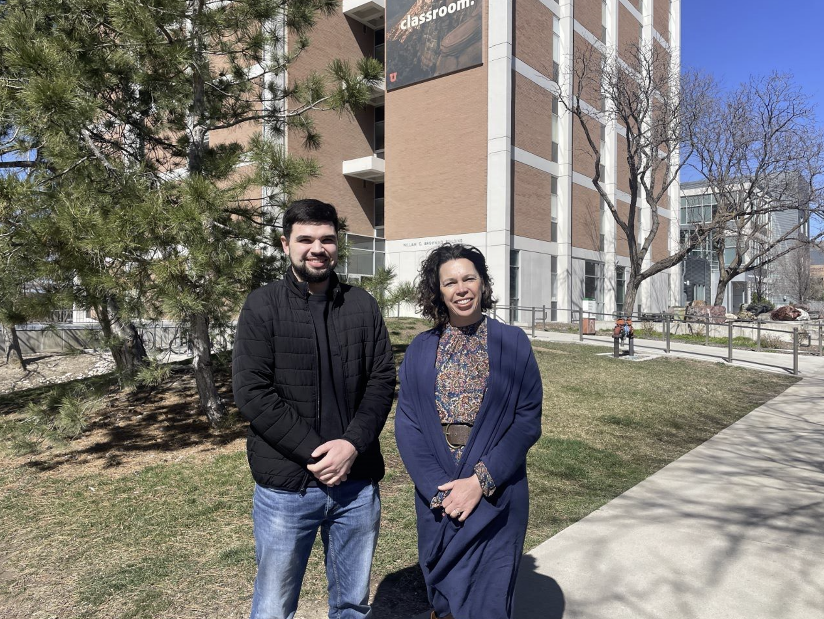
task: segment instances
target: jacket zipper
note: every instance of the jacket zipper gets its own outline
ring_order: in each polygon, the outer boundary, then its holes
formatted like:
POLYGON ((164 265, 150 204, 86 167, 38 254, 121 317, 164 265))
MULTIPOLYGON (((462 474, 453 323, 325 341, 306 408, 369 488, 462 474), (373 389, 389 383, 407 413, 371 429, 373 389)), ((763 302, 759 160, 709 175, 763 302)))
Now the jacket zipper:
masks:
POLYGON ((333 291, 333 298, 330 307, 330 318, 333 324, 334 335, 339 354, 341 366, 341 372, 343 379, 342 389, 343 393, 346 417, 347 422, 351 422, 352 411, 349 400, 347 385, 346 365, 343 359, 342 349, 338 335, 339 331, 335 311, 334 313, 335 302, 338 293, 337 289, 333 291))
MULTIPOLYGON (((315 325, 311 310, 309 309, 308 286, 304 298, 306 305, 306 309, 313 327, 312 331, 313 335, 316 374, 315 393, 316 408, 314 424, 314 428, 316 432, 320 433, 320 385, 319 366, 320 364, 317 339, 315 331, 315 325)), ((309 482, 311 478, 311 474, 306 471, 300 494, 305 494, 309 482)))

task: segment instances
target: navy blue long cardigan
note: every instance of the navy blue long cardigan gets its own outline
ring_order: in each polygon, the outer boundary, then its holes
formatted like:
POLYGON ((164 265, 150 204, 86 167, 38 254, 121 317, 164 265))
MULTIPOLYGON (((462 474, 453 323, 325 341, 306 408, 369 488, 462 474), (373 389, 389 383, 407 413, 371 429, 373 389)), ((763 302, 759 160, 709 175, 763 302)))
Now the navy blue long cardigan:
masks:
POLYGON ((440 331, 433 329, 418 335, 409 346, 400 370, 400 391, 396 413, 396 439, 400 453, 415 486, 419 558, 431 603, 440 617, 452 612, 455 619, 509 619, 512 615, 512 598, 528 520, 528 489, 526 473, 526 453, 541 434, 542 383, 529 339, 522 330, 487 317, 490 372, 488 386, 463 456, 457 466, 445 440, 435 403, 436 359, 440 331), (451 480, 472 476, 476 462, 483 460, 497 488, 493 496, 483 499, 463 524, 429 507, 438 486, 451 480))

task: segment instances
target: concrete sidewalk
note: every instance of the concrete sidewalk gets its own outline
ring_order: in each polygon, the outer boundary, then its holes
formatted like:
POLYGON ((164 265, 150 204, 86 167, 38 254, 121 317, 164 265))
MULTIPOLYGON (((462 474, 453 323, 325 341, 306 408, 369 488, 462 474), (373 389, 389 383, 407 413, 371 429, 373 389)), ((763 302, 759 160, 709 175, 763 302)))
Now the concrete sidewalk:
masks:
POLYGON ((807 378, 579 522, 567 528, 525 556, 516 599, 517 619, 607 619, 674 618, 807 619, 824 616, 824 378, 807 378))
MULTIPOLYGON (((634 347, 636 356, 675 356, 697 360, 720 362, 726 362, 728 351, 727 347, 708 346, 684 343, 676 340, 671 340, 671 353, 665 353, 665 342, 661 340, 647 340, 636 338, 634 347)), ((733 348, 733 365, 752 369, 786 373, 792 373, 793 359, 791 352, 783 353, 760 352, 733 348)), ((807 354, 799 354, 799 376, 824 376, 824 358, 807 354)), ((536 331, 536 340, 576 343, 580 343, 578 333, 565 333, 536 331)), ((582 343, 586 344, 613 347, 613 339, 608 336, 593 336, 585 335, 582 343)), ((626 353, 626 346, 622 346, 622 353, 626 353)))

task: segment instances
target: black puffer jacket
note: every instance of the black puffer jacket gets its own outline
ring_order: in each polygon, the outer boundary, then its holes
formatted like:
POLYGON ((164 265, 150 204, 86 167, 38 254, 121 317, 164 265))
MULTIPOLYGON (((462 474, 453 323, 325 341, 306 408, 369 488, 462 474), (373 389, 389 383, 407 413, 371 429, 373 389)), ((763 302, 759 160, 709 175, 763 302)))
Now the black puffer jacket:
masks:
MULTIPOLYGON (((243 417, 250 422, 247 444, 247 454, 253 477, 259 485, 289 490, 301 490, 311 478, 306 466, 313 452, 323 441, 316 430, 319 411, 318 358, 316 336, 308 305, 308 286, 296 280, 290 268, 283 279, 253 291, 246 300, 239 317, 233 353, 233 388, 235 401, 243 417)), ((343 364, 346 404, 343 437, 356 447, 358 455, 350 473, 351 477, 381 479, 385 471, 378 439, 391 407, 396 377, 390 342, 377 302, 366 291, 341 283, 333 273, 330 313, 343 364)))

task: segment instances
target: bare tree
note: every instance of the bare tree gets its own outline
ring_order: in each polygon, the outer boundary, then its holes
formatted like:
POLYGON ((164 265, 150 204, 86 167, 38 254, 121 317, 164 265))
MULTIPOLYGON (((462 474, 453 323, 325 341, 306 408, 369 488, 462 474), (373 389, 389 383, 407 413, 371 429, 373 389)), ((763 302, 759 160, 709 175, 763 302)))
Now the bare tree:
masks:
POLYGON ((816 124, 813 105, 788 75, 775 73, 766 77, 752 78, 734 91, 707 97, 710 113, 699 119, 692 132, 693 165, 703 175, 714 198, 712 246, 719 263, 719 281, 715 297, 715 305, 722 304, 727 285, 736 276, 768 265, 822 237, 820 229, 811 233, 811 221, 821 217, 821 178, 824 171, 824 136, 816 124))
POLYGON ((777 286, 779 293, 786 295, 789 301, 796 303, 807 303, 811 298, 813 290, 813 283, 810 272, 810 260, 809 247, 805 245, 793 251, 785 254, 777 262, 776 273, 778 277, 778 282, 777 286))
POLYGON ((563 106, 577 119, 592 157, 592 182, 626 241, 629 260, 625 306, 632 309, 639 288, 642 282, 680 263, 691 249, 706 240, 711 233, 711 226, 696 226, 674 254, 647 262, 654 239, 659 233, 668 235, 669 219, 661 230, 660 208, 670 208, 665 198, 691 152, 690 131, 705 115, 704 96, 712 86, 711 80, 695 72, 679 73, 669 53, 655 43, 629 46, 621 52, 582 46, 576 48, 571 67, 572 101, 561 100, 563 106), (594 127, 595 123, 605 126, 614 124, 626 151, 626 176, 629 198, 629 208, 620 208, 606 189, 601 167, 602 159, 600 139, 594 127), (645 230, 640 226, 643 211, 649 211, 648 225, 645 230))

